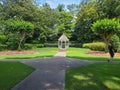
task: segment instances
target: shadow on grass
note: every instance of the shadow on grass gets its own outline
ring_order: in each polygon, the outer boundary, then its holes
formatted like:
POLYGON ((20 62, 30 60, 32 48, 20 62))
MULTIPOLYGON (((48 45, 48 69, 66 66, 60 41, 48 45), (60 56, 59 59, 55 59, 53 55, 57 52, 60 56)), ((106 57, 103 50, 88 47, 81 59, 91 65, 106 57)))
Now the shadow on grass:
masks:
POLYGON ((65 90, 120 90, 120 65, 110 64, 91 64, 93 65, 84 66, 77 68, 70 69, 66 71, 66 79, 65 90))

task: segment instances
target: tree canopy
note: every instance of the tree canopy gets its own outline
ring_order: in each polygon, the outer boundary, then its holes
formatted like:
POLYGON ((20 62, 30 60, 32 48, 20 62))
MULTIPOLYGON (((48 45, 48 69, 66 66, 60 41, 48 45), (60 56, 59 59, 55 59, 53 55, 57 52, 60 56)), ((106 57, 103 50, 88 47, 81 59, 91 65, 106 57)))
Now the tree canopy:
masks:
POLYGON ((113 35, 119 32, 120 32, 120 25, 119 21, 117 21, 114 19, 110 20, 112 19, 102 19, 104 20, 99 20, 95 22, 92 26, 92 28, 93 32, 94 32, 99 35, 101 35, 99 36, 103 39, 107 46, 108 46, 109 41, 113 35))
MULTIPOLYGON (((68 38, 69 36, 70 41, 76 41, 82 43, 90 42, 94 41, 101 40, 99 35, 97 35, 93 32, 91 28, 92 24, 98 20, 100 20, 106 18, 110 19, 114 18, 120 22, 120 0, 83 0, 80 4, 76 5, 76 4, 67 5, 66 8, 64 4, 59 4, 55 9, 51 8, 49 4, 48 3, 44 3, 44 4, 40 6, 39 4, 34 1, 36 0, 0 0, 0 35, 3 37, 0 37, 1 41, 4 41, 4 43, 2 42, 1 44, 5 44, 9 46, 15 46, 19 43, 18 42, 13 42, 18 40, 16 40, 17 36, 18 35, 10 32, 14 30, 17 32, 15 33, 20 33, 21 28, 27 28, 23 30, 25 31, 29 31, 27 26, 24 26, 24 24, 28 25, 30 23, 34 26, 33 30, 30 30, 30 33, 33 33, 27 38, 23 38, 25 39, 21 42, 24 44, 25 43, 35 43, 33 42, 41 43, 45 43, 49 41, 57 41, 58 37, 62 35, 63 33, 67 35, 68 38), (2 21, 6 21, 10 25, 6 26, 10 28, 5 28, 5 26, 2 26, 2 21), (11 21, 10 23, 10 20, 14 20, 17 22, 11 21), (10 27, 11 24, 12 24, 15 23, 14 25, 10 27), (20 28, 19 26, 20 25, 21 25, 20 28), (19 27, 19 29, 17 29, 18 27, 19 27)), ((120 38, 120 33, 117 33, 118 37, 120 38)))

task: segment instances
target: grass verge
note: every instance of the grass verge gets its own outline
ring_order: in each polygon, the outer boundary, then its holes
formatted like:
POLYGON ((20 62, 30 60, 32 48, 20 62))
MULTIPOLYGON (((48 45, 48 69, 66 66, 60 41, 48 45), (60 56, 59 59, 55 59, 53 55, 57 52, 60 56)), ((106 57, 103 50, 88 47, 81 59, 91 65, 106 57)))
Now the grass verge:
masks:
POLYGON ((35 70, 35 69, 22 63, 18 62, 4 62, 0 61, 0 90, 9 90, 18 83, 22 80, 32 72, 35 70))
POLYGON ((51 57, 55 55, 57 53, 58 49, 59 48, 35 48, 37 49, 32 49, 34 50, 38 52, 39 53, 31 54, 14 54, 4 55, 0 55, 0 58, 3 59, 11 59, 9 58, 16 59, 20 59, 25 58, 23 59, 27 58, 25 59, 29 58, 33 58, 44 57, 51 57))
POLYGON ((93 65, 83 66, 76 68, 70 69, 66 71, 65 86, 65 90, 120 90, 120 65, 118 64, 91 64, 93 65))
MULTIPOLYGON (((71 48, 67 49, 67 57, 74 58, 76 58, 86 60, 108 60, 109 58, 109 56, 99 56, 87 54, 87 52, 88 52, 92 51, 90 49, 82 48, 71 48)), ((120 60, 120 57, 114 57, 114 60, 120 60)))

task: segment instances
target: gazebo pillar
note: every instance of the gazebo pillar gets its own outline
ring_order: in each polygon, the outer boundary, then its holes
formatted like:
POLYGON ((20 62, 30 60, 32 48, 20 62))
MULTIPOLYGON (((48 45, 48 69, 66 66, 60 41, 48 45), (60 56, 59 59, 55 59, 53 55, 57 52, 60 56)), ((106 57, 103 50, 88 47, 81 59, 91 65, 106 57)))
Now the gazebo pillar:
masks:
POLYGON ((65 49, 67 47, 66 44, 66 40, 65 43, 65 49))
POLYGON ((64 34, 58 39, 58 48, 60 48, 60 49, 64 48, 65 49, 69 47, 69 39, 64 34), (64 44, 63 44, 64 43, 64 44), (64 45, 64 46, 63 46, 64 45))

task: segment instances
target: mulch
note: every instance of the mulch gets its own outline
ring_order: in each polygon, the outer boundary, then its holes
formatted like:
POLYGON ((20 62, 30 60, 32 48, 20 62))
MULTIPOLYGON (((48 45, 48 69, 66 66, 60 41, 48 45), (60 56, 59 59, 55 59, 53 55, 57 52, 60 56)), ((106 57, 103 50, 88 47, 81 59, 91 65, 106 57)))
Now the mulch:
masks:
POLYGON ((30 50, 32 51, 28 50, 20 51, 14 50, 11 50, 7 51, 1 51, 0 54, 3 55, 16 54, 34 54, 38 52, 36 51, 30 50))
MULTIPOLYGON (((109 53, 102 52, 96 51, 89 51, 91 52, 87 52, 87 54, 98 56, 109 56, 109 53)), ((120 57, 120 53, 115 53, 115 56, 120 57)))

